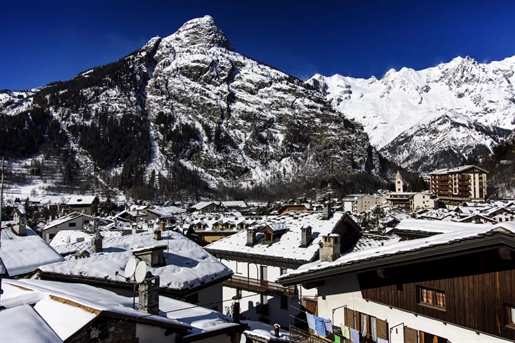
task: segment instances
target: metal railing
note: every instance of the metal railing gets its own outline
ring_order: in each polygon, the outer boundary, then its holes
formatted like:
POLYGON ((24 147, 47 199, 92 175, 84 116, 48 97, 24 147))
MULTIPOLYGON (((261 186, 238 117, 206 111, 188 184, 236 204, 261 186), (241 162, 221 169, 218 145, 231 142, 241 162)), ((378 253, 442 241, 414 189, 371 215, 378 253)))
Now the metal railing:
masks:
POLYGON ((295 286, 290 286, 286 287, 276 283, 265 280, 261 280, 234 275, 229 279, 224 281, 223 285, 228 287, 239 288, 243 290, 256 292, 261 293, 271 293, 288 296, 293 296, 297 294, 297 290, 295 286))

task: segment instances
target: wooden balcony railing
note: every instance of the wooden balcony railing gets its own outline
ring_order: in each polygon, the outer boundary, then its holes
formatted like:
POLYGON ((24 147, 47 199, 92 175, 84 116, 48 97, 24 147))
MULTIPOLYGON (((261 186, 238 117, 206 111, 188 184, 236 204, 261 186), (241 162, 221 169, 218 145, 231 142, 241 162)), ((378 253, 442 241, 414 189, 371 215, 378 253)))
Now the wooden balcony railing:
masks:
POLYGON ((230 279, 224 281, 223 285, 228 287, 239 288, 243 290, 250 291, 258 293, 279 294, 277 295, 293 296, 297 294, 296 287, 292 286, 285 287, 279 284, 265 280, 261 280, 239 276, 234 274, 230 279))

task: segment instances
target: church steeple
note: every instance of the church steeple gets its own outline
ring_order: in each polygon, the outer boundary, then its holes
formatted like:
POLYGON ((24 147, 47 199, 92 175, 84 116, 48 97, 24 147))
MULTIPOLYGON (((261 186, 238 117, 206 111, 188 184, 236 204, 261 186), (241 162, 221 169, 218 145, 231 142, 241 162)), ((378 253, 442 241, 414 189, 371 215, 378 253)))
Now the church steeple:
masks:
POLYGON ((404 190, 404 186, 403 182, 402 177, 399 170, 398 169, 396 174, 395 191, 398 192, 403 192, 404 190))

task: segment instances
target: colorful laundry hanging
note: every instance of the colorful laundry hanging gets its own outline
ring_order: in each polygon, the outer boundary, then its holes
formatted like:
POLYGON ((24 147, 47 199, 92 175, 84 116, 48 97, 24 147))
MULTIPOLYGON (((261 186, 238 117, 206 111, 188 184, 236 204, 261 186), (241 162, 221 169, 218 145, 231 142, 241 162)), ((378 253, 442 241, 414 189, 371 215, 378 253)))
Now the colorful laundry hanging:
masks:
POLYGON ((316 331, 316 327, 314 315, 310 314, 311 313, 306 312, 306 316, 308 325, 308 327, 312 333, 315 333, 316 331))
POLYGON ((351 340, 352 343, 359 343, 360 341, 360 332, 354 329, 350 328, 350 332, 351 340))
POLYGON ((350 339, 350 331, 348 326, 344 325, 341 326, 342 332, 342 336, 347 339, 350 339))
POLYGON ((326 330, 325 326, 324 319, 320 317, 314 316, 315 321, 316 333, 320 335, 325 337, 326 335, 326 330))

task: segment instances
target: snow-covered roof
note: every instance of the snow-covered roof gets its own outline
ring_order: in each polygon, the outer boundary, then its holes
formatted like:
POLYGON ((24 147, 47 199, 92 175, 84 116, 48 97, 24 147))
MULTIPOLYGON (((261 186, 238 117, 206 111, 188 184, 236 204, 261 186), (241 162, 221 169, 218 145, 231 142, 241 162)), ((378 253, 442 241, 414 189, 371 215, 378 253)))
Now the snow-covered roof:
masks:
POLYGON ((26 228, 27 236, 18 236, 9 228, 5 228, 1 230, 2 246, 0 250, 0 255, 8 275, 13 277, 33 272, 40 266, 56 262, 63 261, 63 257, 60 255, 30 228, 26 228))
POLYGON ((174 327, 184 330, 192 329, 190 325, 175 319, 144 313, 132 308, 133 299, 129 297, 124 297, 103 289, 82 284, 28 279, 22 280, 4 280, 4 295, 2 295, 2 305, 8 308, 14 308, 24 305, 31 305, 44 320, 62 340, 66 340, 102 313, 113 314, 137 321, 143 319, 148 323, 152 323, 157 326, 168 327, 174 327))
POLYGON ((191 209, 200 210, 212 204, 216 204, 215 205, 217 204, 213 202, 200 202, 190 207, 191 209))
POLYGON ((86 239, 82 242, 71 242, 66 247, 71 251, 78 251, 87 250, 91 253, 89 258, 73 260, 46 265, 40 268, 41 273, 51 273, 76 278, 94 278, 115 283, 126 283, 123 275, 126 263, 133 255, 132 250, 163 244, 168 247, 164 252, 165 267, 149 267, 148 270, 154 275, 160 276, 160 287, 176 291, 193 289, 212 282, 216 282, 232 275, 232 271, 201 247, 179 233, 171 231, 162 231, 161 240, 157 241, 153 239, 153 233, 147 232, 115 237, 103 238, 103 252, 95 253, 91 250, 90 239, 86 239))
POLYGON ((330 234, 343 219, 346 214, 339 212, 334 213, 329 220, 324 220, 321 213, 302 213, 296 212, 274 217, 273 221, 268 220, 262 224, 272 226, 283 222, 287 231, 281 236, 279 240, 272 243, 267 242, 262 244, 259 241, 264 235, 257 233, 258 242, 252 246, 247 246, 247 231, 242 231, 212 243, 205 248, 215 254, 220 254, 235 252, 244 254, 251 259, 253 255, 260 256, 264 256, 290 260, 300 263, 311 261, 316 255, 319 249, 318 242, 321 241, 323 235, 330 234), (301 226, 312 226, 312 237, 313 241, 306 247, 301 247, 301 226))
POLYGON ((230 208, 234 207, 241 208, 247 208, 247 204, 243 201, 222 201, 221 204, 225 207, 230 208))
POLYGON ((222 329, 233 327, 235 328, 241 325, 237 323, 234 323, 233 319, 217 311, 199 306, 194 305, 170 298, 161 296, 159 300, 159 305, 160 311, 166 313, 169 318, 175 318, 181 321, 192 326, 191 333, 185 336, 185 338, 196 335, 222 329))
POLYGON ((187 211, 183 208, 175 206, 164 206, 162 207, 157 207, 150 209, 147 210, 147 211, 155 214, 160 217, 171 217, 177 214, 181 214, 187 211))
POLYGON ((67 205, 72 205, 70 206, 79 205, 91 205, 94 201, 96 198, 97 197, 93 195, 91 196, 75 196, 71 197, 67 203, 67 205))
POLYGON ((470 169, 475 168, 482 171, 486 173, 489 173, 485 169, 478 167, 474 165, 466 165, 457 167, 453 168, 449 168, 436 170, 433 172, 429 174, 432 175, 443 175, 447 174, 458 173, 466 171, 470 169))
MULTIPOLYGON (((436 247, 446 246, 466 240, 483 237, 494 232, 499 232, 514 236, 515 234, 515 222, 511 222, 494 225, 469 224, 468 227, 454 230, 450 229, 445 229, 446 233, 433 235, 434 236, 417 239, 402 241, 392 244, 375 248, 358 251, 343 255, 335 261, 329 262, 323 262, 317 261, 305 264, 294 271, 284 275, 279 278, 279 282, 285 279, 336 268, 340 269, 345 267, 356 266, 357 268, 365 262, 380 259, 386 262, 385 258, 412 252, 426 250, 434 253, 436 247)), ((457 223, 445 223, 447 224, 455 224, 457 223)))
POLYGON ((392 231, 398 232, 409 231, 425 232, 438 234, 439 233, 446 233, 453 232, 459 230, 476 229, 478 224, 465 223, 453 222, 447 222, 435 221, 419 219, 404 219, 394 228, 389 228, 385 230, 385 234, 392 231))
POLYGON ((58 218, 57 219, 52 221, 46 225, 43 229, 43 231, 50 229, 67 222, 73 220, 74 220, 82 216, 82 217, 86 219, 93 220, 95 219, 95 217, 84 214, 77 212, 73 212, 58 218))
POLYGON ((358 240, 353 247, 349 252, 349 253, 353 252, 360 251, 396 243, 400 241, 400 237, 396 235, 386 236, 371 234, 365 232, 358 240))
POLYGON ((274 336, 274 328, 272 324, 267 324, 262 322, 256 321, 250 321, 246 320, 241 322, 248 325, 249 329, 244 331, 245 336, 251 339, 256 338, 268 341, 285 342, 290 342, 290 335, 289 331, 281 328, 279 328, 279 337, 274 336))
POLYGON ((0 334, 0 342, 27 342, 50 343, 54 343, 63 342, 63 341, 37 312, 34 308, 28 305, 24 305, 6 309, 0 311, 0 321, 1 325, 0 334))

